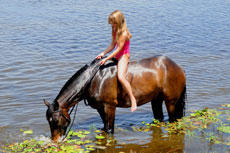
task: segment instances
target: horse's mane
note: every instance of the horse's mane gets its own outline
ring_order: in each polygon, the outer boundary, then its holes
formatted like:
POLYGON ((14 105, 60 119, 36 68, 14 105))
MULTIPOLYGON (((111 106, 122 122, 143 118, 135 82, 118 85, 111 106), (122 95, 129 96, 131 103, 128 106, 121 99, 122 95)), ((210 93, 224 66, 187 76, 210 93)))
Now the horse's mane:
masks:
POLYGON ((90 64, 90 65, 87 64, 77 71, 65 84, 55 99, 54 102, 63 103, 70 103, 74 101, 81 100, 82 97, 85 90, 85 89, 92 79, 98 70, 100 66, 99 61, 101 60, 94 59, 90 64))

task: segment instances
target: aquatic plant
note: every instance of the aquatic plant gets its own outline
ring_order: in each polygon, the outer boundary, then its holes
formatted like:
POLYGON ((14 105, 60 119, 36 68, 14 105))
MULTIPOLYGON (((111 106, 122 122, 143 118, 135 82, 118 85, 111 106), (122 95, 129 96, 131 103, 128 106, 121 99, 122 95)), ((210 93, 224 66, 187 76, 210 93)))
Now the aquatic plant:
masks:
MULTIPOLYGON (((65 141, 63 142, 54 143, 50 142, 38 141, 34 139, 26 140, 24 141, 19 143, 19 142, 11 144, 9 144, 1 148, 2 150, 2 152, 20 152, 24 153, 31 152, 44 152, 51 153, 55 152, 66 153, 73 153, 71 152, 78 153, 85 153, 95 150, 95 146, 92 140, 88 139, 87 137, 91 132, 85 130, 79 131, 75 131, 71 130, 68 135, 65 141)), ((22 132, 25 134, 31 134, 34 132, 31 130, 30 130, 22 132)))
POLYGON ((229 110, 225 108, 229 108, 230 106, 229 104, 224 104, 220 110, 212 109, 204 108, 206 109, 192 111, 190 115, 177 120, 177 122, 171 123, 160 122, 156 120, 153 120, 153 123, 147 123, 143 121, 142 126, 136 127, 132 127, 133 130, 141 132, 146 132, 150 131, 152 127, 158 127, 166 131, 163 137, 168 137, 168 135, 175 134, 184 134, 190 137, 200 137, 200 138, 205 136, 205 140, 206 140, 210 143, 215 144, 219 144, 230 145, 230 136, 221 134, 218 132, 223 132, 229 134, 230 134, 230 125, 228 124, 224 124, 225 120, 229 120, 229 117, 225 118, 220 114, 225 114, 225 116, 229 116, 230 114, 229 110), (221 110, 227 110, 225 111, 220 111, 221 110), (213 132, 208 132, 210 131, 215 131, 213 132))

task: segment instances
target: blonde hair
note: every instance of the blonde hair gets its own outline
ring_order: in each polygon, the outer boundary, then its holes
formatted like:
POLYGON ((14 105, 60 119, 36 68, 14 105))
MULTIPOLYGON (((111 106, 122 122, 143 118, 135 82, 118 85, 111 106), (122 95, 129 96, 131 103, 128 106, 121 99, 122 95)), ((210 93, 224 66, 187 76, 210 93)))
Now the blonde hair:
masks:
MULTIPOLYGON (((125 18, 122 12, 118 10, 117 10, 113 12, 109 15, 108 19, 108 23, 111 24, 116 24, 117 26, 116 37, 116 41, 118 41, 120 37, 123 33, 123 32, 127 32, 128 36, 128 39, 131 39, 132 36, 127 27, 125 20, 125 18)), ((112 28, 112 37, 114 37, 115 32, 112 28)))

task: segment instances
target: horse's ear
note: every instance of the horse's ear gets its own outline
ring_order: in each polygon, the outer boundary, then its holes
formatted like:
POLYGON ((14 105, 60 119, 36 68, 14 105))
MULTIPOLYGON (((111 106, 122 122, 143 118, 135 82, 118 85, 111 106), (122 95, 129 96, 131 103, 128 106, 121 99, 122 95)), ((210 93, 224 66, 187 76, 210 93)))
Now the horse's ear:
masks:
POLYGON ((47 107, 50 107, 50 104, 47 100, 43 99, 44 102, 47 107))

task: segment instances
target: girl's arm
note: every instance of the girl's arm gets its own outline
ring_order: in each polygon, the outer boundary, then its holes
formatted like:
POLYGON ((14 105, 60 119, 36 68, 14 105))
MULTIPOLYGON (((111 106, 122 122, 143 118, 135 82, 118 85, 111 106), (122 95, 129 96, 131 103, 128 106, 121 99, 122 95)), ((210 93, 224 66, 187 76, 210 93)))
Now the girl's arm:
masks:
POLYGON ((111 54, 106 58, 103 60, 102 60, 100 64, 102 65, 108 60, 112 58, 118 54, 120 52, 124 45, 127 39, 127 32, 124 32, 120 38, 119 41, 119 43, 117 43, 118 45, 117 49, 111 54))
POLYGON ((109 46, 108 48, 103 51, 104 55, 110 52, 115 48, 116 42, 113 40, 109 46))
POLYGON ((103 51, 103 52, 96 56, 98 57, 95 58, 100 59, 102 58, 100 57, 102 57, 106 54, 110 52, 114 49, 116 44, 116 40, 114 40, 114 37, 111 43, 108 48, 103 51))

